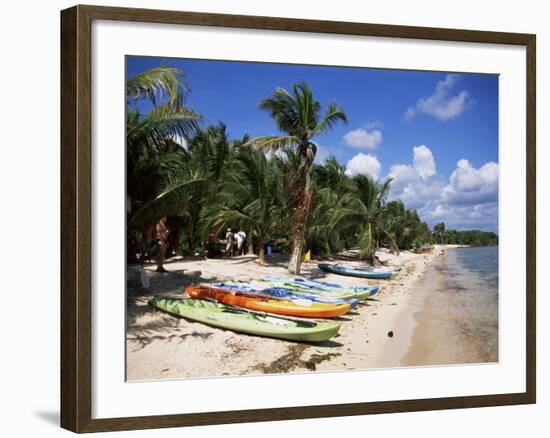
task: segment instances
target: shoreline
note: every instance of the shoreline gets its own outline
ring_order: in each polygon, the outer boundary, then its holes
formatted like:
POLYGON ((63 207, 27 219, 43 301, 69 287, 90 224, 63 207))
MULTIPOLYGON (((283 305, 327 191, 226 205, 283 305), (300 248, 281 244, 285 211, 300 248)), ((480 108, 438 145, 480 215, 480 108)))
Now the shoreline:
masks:
POLYGON ((151 308, 146 302, 155 295, 182 297, 181 288, 192 283, 211 283, 219 281, 256 281, 267 275, 287 275, 285 258, 275 256, 269 259, 267 264, 261 265, 251 256, 242 256, 231 259, 174 259, 165 264, 170 274, 156 274, 152 264, 144 267, 151 280, 150 290, 145 291, 138 286, 135 276, 136 270, 130 271, 128 277, 127 314, 127 381, 245 375, 319 371, 335 371, 402 366, 417 333, 416 316, 425 302, 416 291, 419 283, 426 279, 426 270, 456 245, 435 245, 431 253, 418 254, 408 251, 393 256, 386 250, 377 251, 377 257, 389 266, 402 265, 401 274, 388 280, 374 281, 323 273, 317 267, 318 260, 303 264, 302 276, 347 285, 376 285, 381 287, 379 292, 356 309, 340 318, 341 330, 332 340, 319 344, 306 344, 252 336, 219 329, 173 316, 151 308))
MULTIPOLYGON (((467 364, 498 362, 498 341, 493 349, 490 342, 479 330, 480 326, 475 320, 480 315, 472 315, 472 308, 467 296, 473 292, 467 290, 465 295, 459 290, 454 290, 453 286, 449 284, 450 278, 437 272, 442 269, 447 269, 449 264, 454 264, 453 254, 445 254, 438 262, 430 267, 431 272, 424 278, 431 277, 431 283, 419 299, 413 317, 415 322, 409 346, 402 358, 402 366, 417 366, 467 364), (431 339, 428 344, 424 339, 431 339), (447 308, 446 312, 440 311, 447 308)), ((475 278, 476 274, 472 272, 468 272, 469 277, 475 278)), ((491 319, 487 319, 482 326, 488 326, 491 319)))

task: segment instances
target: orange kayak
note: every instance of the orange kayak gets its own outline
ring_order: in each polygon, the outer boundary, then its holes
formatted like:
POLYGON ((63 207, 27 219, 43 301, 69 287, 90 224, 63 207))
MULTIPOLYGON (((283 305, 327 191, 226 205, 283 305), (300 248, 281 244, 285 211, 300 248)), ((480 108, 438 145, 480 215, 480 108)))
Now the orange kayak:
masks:
POLYGON ((305 304, 298 302, 283 300, 276 300, 262 295, 240 294, 239 292, 218 288, 197 285, 193 285, 186 288, 185 291, 191 298, 201 299, 210 298, 227 305, 244 308, 251 310, 284 315, 291 316, 317 318, 331 318, 341 316, 347 313, 350 308, 350 303, 344 303, 336 304, 313 302, 310 301, 305 304))

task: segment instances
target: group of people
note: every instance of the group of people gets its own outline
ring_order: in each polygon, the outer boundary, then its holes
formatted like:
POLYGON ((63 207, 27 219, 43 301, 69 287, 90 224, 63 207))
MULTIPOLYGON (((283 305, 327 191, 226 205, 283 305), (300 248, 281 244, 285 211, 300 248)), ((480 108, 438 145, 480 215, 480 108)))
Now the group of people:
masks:
POLYGON ((232 232, 231 228, 227 228, 225 237, 226 243, 225 256, 232 257, 235 253, 235 246, 237 255, 244 255, 244 250, 246 238, 246 233, 242 230, 235 233, 232 232))
MULTIPOLYGON (((162 217, 150 232, 157 248, 157 272, 167 272, 163 266, 166 257, 166 253, 168 245, 168 239, 169 231, 166 222, 166 217, 162 217)), ((226 246, 223 255, 230 257, 237 255, 244 255, 245 251, 246 233, 241 230, 237 232, 232 232, 231 228, 228 228, 225 235, 226 246)), ((217 245, 215 236, 211 234, 208 239, 207 244, 207 252, 209 257, 221 255, 221 249, 216 250, 217 245)))

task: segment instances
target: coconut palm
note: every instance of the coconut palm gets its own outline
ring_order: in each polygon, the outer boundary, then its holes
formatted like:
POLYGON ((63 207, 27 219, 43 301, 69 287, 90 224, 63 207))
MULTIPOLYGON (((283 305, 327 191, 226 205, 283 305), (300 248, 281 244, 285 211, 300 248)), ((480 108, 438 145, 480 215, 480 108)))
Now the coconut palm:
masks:
POLYGON ((129 204, 128 209, 131 213, 158 195, 162 185, 166 185, 164 170, 171 172, 168 178, 172 180, 176 173, 181 173, 186 152, 182 145, 196 130, 201 117, 185 105, 185 98, 187 90, 182 73, 177 69, 166 67, 158 67, 139 74, 127 80, 127 181, 129 204), (145 99, 149 100, 154 107, 146 114, 142 114, 137 106, 138 102, 145 99))
MULTIPOLYGON (((209 126, 203 130, 199 130, 188 146, 190 159, 188 165, 193 171, 202 176, 203 182, 193 187, 191 193, 193 202, 188 208, 185 222, 189 248, 194 249, 198 240, 204 241, 208 233, 201 224, 205 209, 210 205, 214 203, 226 178, 233 161, 240 142, 230 140, 224 123, 220 122, 216 125, 209 126)), ((245 136, 245 141, 249 140, 245 136)))
POLYGON ((135 254, 146 229, 150 228, 160 217, 175 213, 179 214, 186 205, 185 193, 190 186, 197 183, 198 177, 189 173, 186 165, 187 155, 184 145, 196 130, 201 117, 187 106, 185 100, 188 90, 180 70, 168 67, 158 67, 129 78, 126 85, 127 103, 127 123, 126 127, 127 141, 127 180, 128 246, 129 254, 135 254), (144 107, 153 106, 145 114, 139 110, 144 107), (147 100, 148 104, 140 105, 142 100, 147 100))
POLYGON ((409 247, 410 243, 415 237, 415 232, 420 221, 416 221, 411 211, 406 209, 402 201, 395 200, 387 203, 382 215, 384 235, 383 237, 392 251, 398 253, 400 249, 405 249, 409 247))
POLYGON ((382 215, 384 206, 389 190, 391 182, 391 178, 378 182, 366 175, 356 175, 352 180, 354 187, 353 191, 345 195, 342 201, 342 205, 336 208, 332 217, 331 226, 336 228, 342 233, 356 233, 357 238, 357 242, 361 252, 361 257, 374 264, 375 259, 374 254, 377 246, 376 237, 385 232, 383 229, 382 215))
POLYGON ((306 83, 296 83, 291 86, 291 91, 278 87, 271 96, 260 101, 260 108, 268 112, 275 121, 279 130, 287 135, 259 137, 251 142, 261 150, 293 150, 299 158, 299 163, 292 181, 289 201, 292 211, 291 233, 293 244, 291 256, 288 268, 291 273, 299 274, 305 234, 305 229, 313 200, 311 170, 317 149, 313 139, 316 135, 330 131, 339 121, 347 123, 346 115, 340 107, 334 102, 329 103, 325 113, 321 115, 321 104, 314 99, 312 91, 306 83))
POLYGON ((309 219, 307 227, 306 238, 309 247, 316 253, 329 254, 343 249, 348 240, 346 235, 342 234, 335 228, 330 226, 333 215, 337 208, 341 203, 344 195, 353 189, 353 185, 350 178, 346 174, 345 166, 340 165, 333 156, 325 161, 322 165, 314 165, 313 172, 314 187, 316 194, 315 205, 309 219))
POLYGON ((280 224, 284 213, 281 209, 282 179, 278 168, 274 161, 269 159, 262 152, 246 149, 239 152, 235 159, 227 176, 226 182, 222 186, 215 203, 204 211, 203 230, 216 234, 228 227, 250 230, 248 238, 255 238, 258 249, 259 259, 264 260, 264 246, 267 238, 280 224))
POLYGON ((314 180, 316 189, 320 190, 324 188, 328 188, 336 194, 340 198, 346 193, 353 189, 353 185, 351 179, 346 174, 346 167, 339 164, 335 157, 330 157, 321 165, 314 165, 314 180))

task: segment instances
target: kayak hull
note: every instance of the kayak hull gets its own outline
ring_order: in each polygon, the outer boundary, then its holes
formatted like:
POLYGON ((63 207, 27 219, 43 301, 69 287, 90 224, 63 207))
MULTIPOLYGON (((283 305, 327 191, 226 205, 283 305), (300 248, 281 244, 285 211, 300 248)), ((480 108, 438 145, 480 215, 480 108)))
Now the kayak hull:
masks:
POLYGON ((319 322, 315 321, 295 320, 268 315, 264 315, 232 308, 220 303, 195 299, 176 299, 161 297, 155 297, 150 304, 163 311, 211 326, 241 333, 287 340, 305 342, 324 342, 335 336, 340 328, 340 324, 332 321, 319 322))
POLYGON ((378 291, 378 287, 352 288, 323 287, 319 286, 314 287, 283 279, 272 279, 268 278, 263 280, 272 286, 288 288, 297 293, 305 294, 314 293, 323 296, 331 297, 344 300, 357 299, 361 301, 366 299, 373 295, 378 291))
POLYGON ((332 318, 341 316, 345 314, 350 310, 350 303, 335 304, 331 304, 312 302, 308 305, 301 305, 291 301, 281 300, 254 296, 252 297, 245 294, 239 294, 228 290, 203 286, 189 286, 184 290, 191 298, 206 299, 213 299, 219 302, 227 305, 234 306, 256 311, 271 313, 289 316, 293 316, 311 318, 332 318))
POLYGON ((218 283, 211 285, 215 288, 219 288, 251 295, 263 294, 274 299, 285 300, 307 300, 329 304, 336 304, 349 303, 352 309, 356 307, 359 301, 357 298, 341 299, 316 293, 316 291, 296 291, 287 287, 271 287, 263 289, 255 289, 245 284, 218 283))
POLYGON ((358 269, 352 269, 348 268, 325 263, 321 263, 317 265, 323 271, 340 275, 358 277, 358 278, 379 279, 388 279, 392 276, 392 272, 386 271, 373 271, 358 269))

